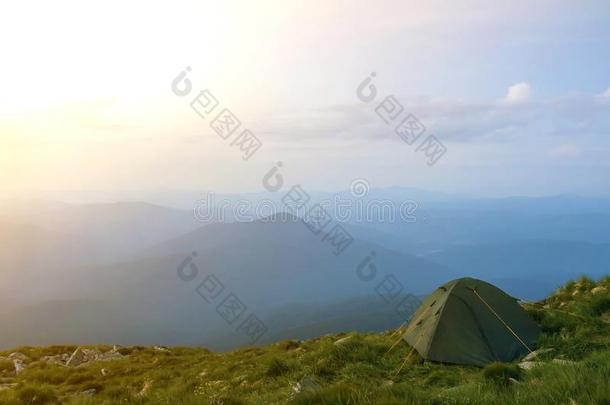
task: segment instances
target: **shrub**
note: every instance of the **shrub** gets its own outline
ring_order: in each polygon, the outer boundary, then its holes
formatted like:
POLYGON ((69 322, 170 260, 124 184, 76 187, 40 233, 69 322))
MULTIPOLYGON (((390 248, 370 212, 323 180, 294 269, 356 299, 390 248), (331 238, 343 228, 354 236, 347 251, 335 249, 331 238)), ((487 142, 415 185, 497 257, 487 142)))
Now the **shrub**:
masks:
POLYGON ((278 342, 278 347, 279 347, 285 350, 292 350, 297 348, 300 347, 301 344, 297 341, 293 340, 287 340, 279 343, 278 342))
POLYGON ((124 356, 131 355, 134 351, 138 350, 130 347, 119 347, 117 350, 118 353, 124 356))
POLYGON ((604 295, 596 295, 592 297, 590 305, 590 311, 593 316, 599 316, 606 312, 606 311, 610 311, 610 297, 609 293, 604 295))
POLYGON ((543 332, 550 333, 556 333, 560 332, 565 329, 570 330, 574 329, 581 324, 580 319, 571 315, 560 312, 555 311, 551 311, 543 314, 540 318, 540 324, 543 332))
POLYGON ((578 290, 582 292, 590 291, 592 289, 596 286, 596 283, 590 278, 586 276, 581 276, 577 282, 578 290))

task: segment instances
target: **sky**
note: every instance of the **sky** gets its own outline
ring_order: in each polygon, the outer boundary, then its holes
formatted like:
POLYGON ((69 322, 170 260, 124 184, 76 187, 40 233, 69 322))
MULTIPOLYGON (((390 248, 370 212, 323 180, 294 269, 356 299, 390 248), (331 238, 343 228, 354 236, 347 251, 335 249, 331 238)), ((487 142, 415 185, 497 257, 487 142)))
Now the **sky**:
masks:
POLYGON ((285 181, 314 190, 346 190, 354 179, 364 179, 373 187, 401 186, 482 196, 574 194, 607 196, 610 183, 610 6, 607 2, 533 1, 488 2, 484 1, 278 1, 114 2, 21 2, 0 5, 0 36, 2 43, 0 78, 0 188, 3 198, 45 198, 101 192, 120 198, 160 190, 212 190, 220 192, 263 192, 262 177, 279 161, 285 181), (210 127, 216 115, 227 107, 242 124, 225 140, 210 127), (410 145, 394 132, 398 122, 411 113, 426 131, 410 145), (234 141, 247 128, 262 144, 246 161, 234 141), (219 103, 209 116, 199 116, 190 105, 206 89, 219 103), (403 107, 396 120, 385 123, 378 108, 389 95, 403 107), (187 67, 191 90, 185 95, 176 95, 171 84, 187 67), (432 166, 423 146, 428 139, 436 139, 445 151, 432 166), (358 96, 357 89, 371 75, 377 97, 368 103, 358 96))

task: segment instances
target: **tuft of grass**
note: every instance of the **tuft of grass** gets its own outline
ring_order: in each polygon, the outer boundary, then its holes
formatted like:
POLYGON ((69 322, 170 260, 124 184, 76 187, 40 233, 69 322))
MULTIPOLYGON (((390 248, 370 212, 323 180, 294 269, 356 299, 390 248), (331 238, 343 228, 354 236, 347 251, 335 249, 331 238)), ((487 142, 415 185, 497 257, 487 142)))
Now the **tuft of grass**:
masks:
POLYGON ((593 316, 600 316, 606 312, 610 311, 610 294, 606 293, 606 294, 595 295, 591 298, 590 307, 590 314, 593 316))
POLYGON ((503 385, 507 385, 510 383, 509 379, 512 378, 516 380, 520 379, 522 374, 521 370, 517 365, 498 362, 493 363, 488 365, 482 370, 482 374, 485 380, 489 381, 503 385))
POLYGON ((59 404, 59 400, 56 391, 52 387, 45 385, 39 385, 35 386, 31 385, 26 385, 19 388, 16 393, 16 397, 22 404, 35 405, 44 405, 59 404))
POLYGON ((281 376, 288 373, 292 370, 292 366, 284 360, 278 357, 273 357, 266 363, 266 368, 265 375, 273 377, 281 376))
POLYGON ((301 346, 300 342, 293 340, 288 340, 277 343, 277 346, 285 350, 293 350, 298 348, 301 346))
POLYGON ((232 396, 223 396, 221 397, 212 399, 210 402, 210 405, 246 405, 249 404, 245 401, 236 397, 232 396))
POLYGON ((0 375, 2 375, 13 374, 15 369, 13 361, 9 360, 0 360, 0 375))
POLYGON ((329 405, 349 405, 361 402, 362 396, 356 388, 345 384, 338 384, 329 387, 325 387, 317 390, 303 392, 295 396, 293 403, 297 405, 308 405, 312 404, 329 405))
POLYGON ((457 371, 450 368, 447 370, 435 370, 429 373, 427 377, 425 377, 424 381, 424 385, 430 387, 438 386, 445 387, 450 387, 454 386, 459 385, 460 381, 459 375, 455 372, 457 371))

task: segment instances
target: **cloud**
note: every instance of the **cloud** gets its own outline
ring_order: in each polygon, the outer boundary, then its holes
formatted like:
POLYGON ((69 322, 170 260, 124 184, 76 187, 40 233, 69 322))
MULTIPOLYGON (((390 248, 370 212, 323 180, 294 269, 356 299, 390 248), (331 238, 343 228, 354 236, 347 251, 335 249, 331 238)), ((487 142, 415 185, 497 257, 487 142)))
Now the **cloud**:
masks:
POLYGON ((550 156, 558 158, 576 158, 581 156, 582 152, 581 148, 573 144, 561 144, 550 150, 549 153, 550 156))
POLYGON ((395 96, 404 110, 393 122, 387 124, 376 114, 376 109, 384 99, 380 97, 368 104, 357 102, 352 104, 334 105, 282 116, 260 117, 257 123, 258 133, 267 138, 289 142, 308 139, 335 141, 393 142, 399 139, 393 130, 407 114, 414 114, 426 128, 424 135, 433 134, 443 142, 486 142, 505 143, 528 139, 544 140, 552 145, 558 142, 569 143, 576 139, 591 138, 591 142, 606 142, 610 133, 610 99, 594 94, 572 94, 567 96, 545 99, 538 99, 523 103, 508 102, 504 99, 486 102, 471 102, 456 98, 438 97, 415 97, 395 96))
POLYGON ((602 96, 610 98, 610 86, 602 95, 602 96))
POLYGON ((504 100, 509 103, 518 103, 530 100, 531 94, 531 88, 529 84, 525 82, 521 82, 513 85, 508 88, 507 94, 504 100))

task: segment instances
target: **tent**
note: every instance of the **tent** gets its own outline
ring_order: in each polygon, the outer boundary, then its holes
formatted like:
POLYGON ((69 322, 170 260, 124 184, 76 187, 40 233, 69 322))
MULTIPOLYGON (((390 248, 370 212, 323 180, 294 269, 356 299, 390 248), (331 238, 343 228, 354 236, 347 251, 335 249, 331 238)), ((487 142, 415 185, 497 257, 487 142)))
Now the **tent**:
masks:
POLYGON ((472 278, 461 278, 450 282, 440 287, 427 297, 412 317, 403 337, 424 359, 438 362, 468 365, 483 366, 495 361, 509 362, 535 349, 540 331, 539 327, 518 304, 517 300, 491 284, 472 278))

